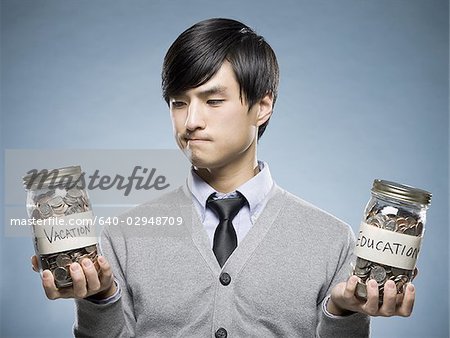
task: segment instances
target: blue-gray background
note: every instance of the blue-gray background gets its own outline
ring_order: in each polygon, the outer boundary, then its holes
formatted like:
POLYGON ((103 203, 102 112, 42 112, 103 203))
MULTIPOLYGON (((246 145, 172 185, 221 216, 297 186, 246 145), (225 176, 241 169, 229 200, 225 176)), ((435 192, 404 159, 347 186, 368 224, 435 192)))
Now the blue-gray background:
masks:
MULTIPOLYGON (((175 148, 168 111, 160 95, 160 66, 166 50, 179 33, 195 22, 210 17, 229 17, 242 20, 265 36, 277 53, 281 69, 280 93, 274 116, 260 144, 260 158, 268 161, 277 182, 292 192, 345 220, 356 232, 374 178, 383 178, 423 188, 434 193, 419 265, 420 274, 416 281, 417 299, 412 318, 373 319, 373 337, 448 337, 448 269, 448 209, 449 120, 448 111, 448 1, 433 0, 249 1, 111 1, 1 0, 1 140, 3 149, 82 148, 175 148)), ((39 276, 31 271, 29 261, 32 250, 31 238, 12 238, 1 235, 1 337, 70 337, 74 306, 71 300, 47 301, 41 289, 39 276)))

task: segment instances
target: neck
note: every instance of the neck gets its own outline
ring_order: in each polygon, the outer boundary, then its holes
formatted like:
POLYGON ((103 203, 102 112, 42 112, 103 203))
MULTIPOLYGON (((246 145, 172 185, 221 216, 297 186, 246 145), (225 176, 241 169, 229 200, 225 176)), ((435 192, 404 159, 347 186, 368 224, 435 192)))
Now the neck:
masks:
POLYGON ((239 165, 228 165, 225 167, 211 169, 207 168, 202 168, 196 169, 197 174, 206 182, 217 191, 223 193, 228 193, 236 190, 240 186, 252 178, 260 171, 257 163, 256 156, 253 158, 239 165))

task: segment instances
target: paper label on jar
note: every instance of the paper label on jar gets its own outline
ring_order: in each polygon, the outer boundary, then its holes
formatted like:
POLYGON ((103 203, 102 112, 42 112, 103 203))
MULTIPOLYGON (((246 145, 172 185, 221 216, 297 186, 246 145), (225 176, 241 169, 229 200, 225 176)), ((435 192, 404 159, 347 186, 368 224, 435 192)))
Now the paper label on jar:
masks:
POLYGON ((419 254, 422 237, 418 237, 395 232, 383 229, 377 227, 363 222, 361 224, 356 244, 355 253, 358 257, 377 263, 413 271, 419 254))
POLYGON ((33 226, 36 248, 40 254, 48 254, 85 247, 96 244, 97 242, 93 213, 91 210, 86 212, 78 213, 66 216, 35 220, 33 226))

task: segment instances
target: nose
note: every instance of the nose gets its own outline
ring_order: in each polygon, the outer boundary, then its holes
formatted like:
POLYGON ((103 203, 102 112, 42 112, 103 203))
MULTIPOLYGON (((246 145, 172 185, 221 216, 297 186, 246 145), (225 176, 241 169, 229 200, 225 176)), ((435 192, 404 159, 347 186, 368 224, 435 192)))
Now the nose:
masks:
POLYGON ((205 122, 203 112, 200 104, 195 102, 191 102, 188 107, 188 113, 186 119, 185 126, 187 130, 192 131, 196 130, 197 129, 204 129, 205 127, 205 122))

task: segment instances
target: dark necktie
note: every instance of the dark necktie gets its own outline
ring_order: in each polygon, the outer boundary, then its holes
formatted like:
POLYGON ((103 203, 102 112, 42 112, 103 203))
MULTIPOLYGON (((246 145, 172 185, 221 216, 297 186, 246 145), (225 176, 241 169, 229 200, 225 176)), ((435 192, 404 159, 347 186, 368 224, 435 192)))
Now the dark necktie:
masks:
POLYGON ((237 236, 232 221, 242 207, 245 205, 246 201, 245 197, 238 192, 236 197, 221 199, 213 199, 214 193, 207 199, 207 207, 214 211, 219 218, 219 223, 215 231, 213 245, 213 251, 219 263, 220 267, 222 267, 228 258, 237 246, 237 236))

